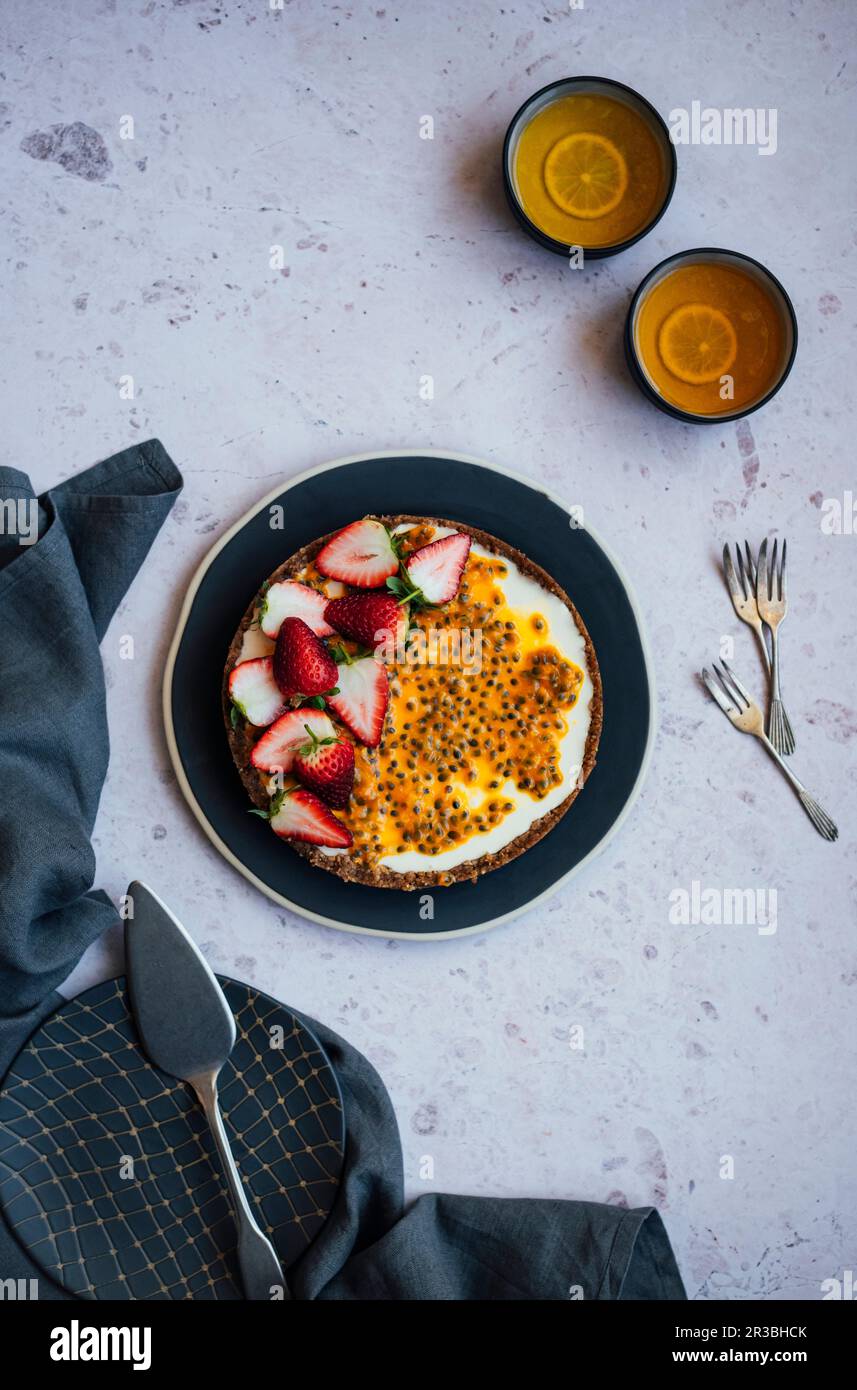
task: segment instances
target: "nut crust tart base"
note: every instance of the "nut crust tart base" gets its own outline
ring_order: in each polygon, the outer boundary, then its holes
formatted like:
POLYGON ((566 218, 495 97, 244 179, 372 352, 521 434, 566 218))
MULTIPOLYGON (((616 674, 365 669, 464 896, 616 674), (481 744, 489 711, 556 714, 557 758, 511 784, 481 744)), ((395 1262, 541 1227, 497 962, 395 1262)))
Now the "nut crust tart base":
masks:
MULTIPOLYGON (((538 565, 507 543, 480 529, 456 521, 408 515, 378 517, 392 531, 399 527, 422 525, 453 530, 468 535, 480 550, 512 562, 519 572, 565 605, 583 642, 587 674, 592 688, 589 705, 589 723, 578 777, 568 795, 501 848, 447 868, 435 870, 399 871, 380 863, 373 865, 358 861, 347 851, 332 853, 314 845, 292 840, 288 845, 315 866, 348 881, 404 891, 438 887, 465 880, 475 881, 481 876, 512 861, 544 837, 571 807, 594 767, 603 721, 603 703, 601 681, 595 650, 585 626, 569 595, 538 565)), ((252 748, 264 731, 243 721, 232 728, 228 678, 241 653, 246 633, 257 615, 262 590, 249 605, 230 645, 223 676, 222 696, 224 721, 233 759, 249 798, 259 810, 268 810, 269 798, 266 776, 250 763, 252 748)), ((269 578, 268 584, 300 577, 331 538, 329 534, 312 541, 280 565, 269 578)), ((377 758, 377 750, 368 750, 370 759, 377 758)))

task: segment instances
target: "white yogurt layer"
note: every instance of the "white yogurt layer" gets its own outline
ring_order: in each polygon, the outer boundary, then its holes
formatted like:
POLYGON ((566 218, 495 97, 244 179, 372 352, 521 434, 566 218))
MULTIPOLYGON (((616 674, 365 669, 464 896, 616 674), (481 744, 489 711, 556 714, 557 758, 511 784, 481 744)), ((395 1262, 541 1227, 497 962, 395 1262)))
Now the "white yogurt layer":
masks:
MULTIPOLYGON (((512 613, 512 619, 523 633, 534 612, 544 617, 546 628, 538 634, 540 643, 554 646, 562 656, 582 670, 584 677, 574 708, 562 711, 568 729, 559 739, 559 768, 562 780, 540 800, 508 781, 489 796, 514 803, 514 809, 486 833, 476 835, 450 849, 434 855, 411 851, 384 856, 379 863, 394 872, 442 872, 501 850, 565 800, 574 787, 581 773, 590 721, 593 687, 586 659, 585 643, 569 610, 559 598, 545 589, 506 556, 498 556, 474 544, 470 553, 481 558, 498 559, 507 569, 507 577, 494 579, 512 613)), ((462 781, 451 780, 450 785, 472 811, 486 794, 462 781)), ((435 539, 450 532, 445 528, 438 528, 435 539)))

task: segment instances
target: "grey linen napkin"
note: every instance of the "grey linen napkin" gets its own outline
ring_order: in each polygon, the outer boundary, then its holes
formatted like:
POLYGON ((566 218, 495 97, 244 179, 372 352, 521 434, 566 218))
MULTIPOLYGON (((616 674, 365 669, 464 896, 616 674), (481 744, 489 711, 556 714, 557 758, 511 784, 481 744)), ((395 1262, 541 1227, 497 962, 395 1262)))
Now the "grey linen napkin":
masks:
MULTIPOLYGON (((0 467, 0 1069, 1 1076, 36 1025, 62 1001, 55 991, 88 946, 118 915, 107 895, 92 888, 95 862, 90 840, 108 760, 105 685, 98 644, 182 486, 182 478, 159 442, 151 440, 122 452, 35 499, 26 474, 0 467)), ((337 1071, 345 1102, 347 1133, 346 1166, 337 1204, 330 1221, 288 1275, 293 1298, 346 1300, 451 1300, 684 1299, 684 1290, 661 1218, 649 1207, 630 1210, 588 1202, 425 1195, 405 1210, 401 1147, 395 1117, 383 1082, 364 1057, 326 1027, 307 1018, 337 1071)), ((39 1279, 40 1298, 71 1298, 40 1273, 0 1218, 0 1279, 39 1279)))

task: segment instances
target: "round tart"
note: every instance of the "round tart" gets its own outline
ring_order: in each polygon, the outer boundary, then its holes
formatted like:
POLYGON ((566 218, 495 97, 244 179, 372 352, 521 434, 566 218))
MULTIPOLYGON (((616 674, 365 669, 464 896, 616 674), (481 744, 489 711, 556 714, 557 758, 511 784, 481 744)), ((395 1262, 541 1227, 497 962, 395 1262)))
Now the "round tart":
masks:
POLYGON ((600 675, 592 641, 570 597, 542 568, 500 539, 460 522, 414 516, 369 517, 310 543, 279 566, 250 604, 228 650, 223 682, 223 710, 232 756, 254 808, 288 844, 313 864, 352 882, 402 890, 438 887, 485 874, 525 853, 569 811, 594 767, 603 713, 600 675))

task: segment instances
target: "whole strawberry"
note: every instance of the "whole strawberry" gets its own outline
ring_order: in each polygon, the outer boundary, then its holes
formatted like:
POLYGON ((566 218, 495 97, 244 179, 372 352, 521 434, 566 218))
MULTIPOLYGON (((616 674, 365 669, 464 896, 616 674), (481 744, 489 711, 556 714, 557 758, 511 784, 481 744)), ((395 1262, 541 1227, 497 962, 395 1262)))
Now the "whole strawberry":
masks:
POLYGON ((395 597, 385 592, 350 595, 330 601, 324 611, 324 620, 342 635, 372 650, 382 645, 398 645, 407 635, 408 621, 407 611, 395 597))
POLYGON ((302 619, 291 615, 283 620, 277 637, 273 658, 273 676, 282 694, 288 697, 295 695, 314 696, 326 693, 336 685, 337 665, 323 643, 302 619))
POLYGON ((320 737, 306 724, 307 741, 296 751, 293 766, 293 771, 305 787, 320 797, 329 805, 336 808, 346 807, 351 794, 355 772, 355 761, 353 745, 345 738, 340 736, 320 737))

